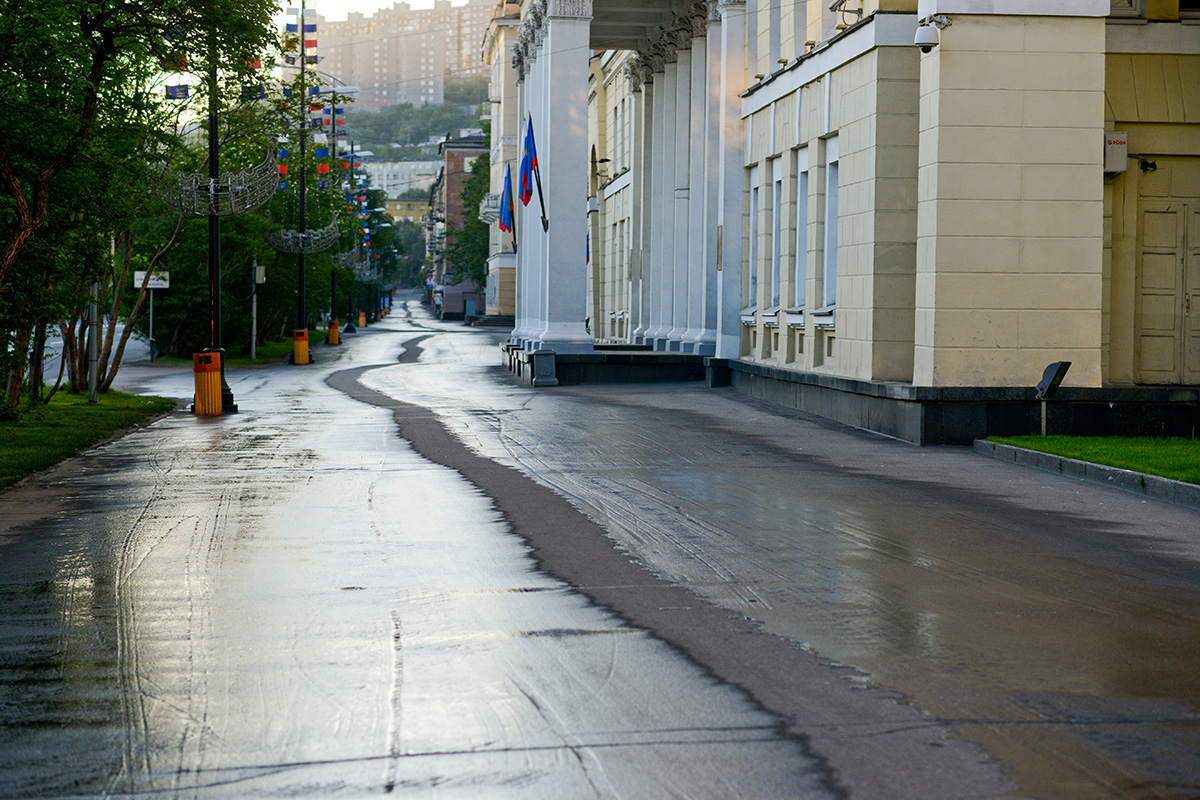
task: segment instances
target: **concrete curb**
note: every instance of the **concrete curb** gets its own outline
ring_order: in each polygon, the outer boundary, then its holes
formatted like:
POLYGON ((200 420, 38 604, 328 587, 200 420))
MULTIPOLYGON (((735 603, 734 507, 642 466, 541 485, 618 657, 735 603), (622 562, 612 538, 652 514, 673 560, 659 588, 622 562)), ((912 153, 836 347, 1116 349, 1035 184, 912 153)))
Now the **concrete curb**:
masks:
POLYGON ((1122 469, 1077 460, 984 440, 975 440, 974 445, 975 452, 997 459, 1054 473, 1091 483, 1114 487, 1163 501, 1200 509, 1200 485, 1188 483, 1122 469))

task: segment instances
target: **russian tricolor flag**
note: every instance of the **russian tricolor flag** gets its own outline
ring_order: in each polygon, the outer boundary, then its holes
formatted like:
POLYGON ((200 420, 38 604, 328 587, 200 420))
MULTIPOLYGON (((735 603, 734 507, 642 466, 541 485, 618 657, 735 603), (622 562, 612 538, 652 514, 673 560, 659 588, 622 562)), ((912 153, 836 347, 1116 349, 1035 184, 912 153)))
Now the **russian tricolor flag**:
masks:
POLYGON ((538 167, 534 136, 532 118, 528 122, 524 146, 524 152, 521 163, 519 181, 520 181, 519 196, 522 204, 527 206, 532 197, 534 177, 533 172, 538 167))
POLYGON ((500 203, 500 209, 499 226, 502 231, 510 232, 513 230, 514 218, 514 213, 511 180, 511 168, 506 165, 503 188, 500 203))

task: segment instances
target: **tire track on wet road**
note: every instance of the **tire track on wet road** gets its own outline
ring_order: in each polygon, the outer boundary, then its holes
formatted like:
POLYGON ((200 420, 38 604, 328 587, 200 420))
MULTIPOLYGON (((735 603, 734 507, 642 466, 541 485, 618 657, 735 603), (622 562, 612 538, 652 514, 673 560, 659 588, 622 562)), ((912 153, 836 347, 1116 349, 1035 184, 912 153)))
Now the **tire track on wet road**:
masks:
MULTIPOLYGON (((603 529, 556 492, 513 468, 486 459, 466 448, 429 408, 407 403, 362 385, 358 377, 387 365, 373 365, 337 372, 327 378, 329 385, 363 402, 392 410, 400 435, 424 458, 457 471, 489 497, 514 531, 530 545, 541 569, 576 588, 585 597, 671 645, 725 685, 740 689, 757 705, 781 720, 781 729, 822 765, 825 788, 839 796, 881 798, 948 798, 1001 796, 1013 788, 978 748, 959 739, 949 727, 900 702, 891 694, 863 688, 847 679, 853 674, 762 630, 759 624, 704 600, 686 588, 660 578, 619 548, 603 529)), ((414 363, 420 359, 420 339, 406 341, 401 363, 414 363)))

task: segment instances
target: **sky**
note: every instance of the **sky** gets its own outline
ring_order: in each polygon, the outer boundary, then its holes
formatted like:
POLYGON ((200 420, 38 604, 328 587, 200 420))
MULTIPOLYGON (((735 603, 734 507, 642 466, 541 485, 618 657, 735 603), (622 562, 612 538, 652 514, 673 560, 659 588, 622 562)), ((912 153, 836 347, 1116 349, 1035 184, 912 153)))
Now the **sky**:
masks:
MULTIPOLYGON (((309 7, 315 7, 318 13, 331 21, 345 20, 349 12, 360 12, 366 15, 372 15, 381 8, 390 8, 393 4, 392 0, 306 0, 305 5, 309 7)), ((415 9, 433 8, 434 0, 406 0, 415 9)), ((280 0, 280 8, 293 7, 299 7, 301 0, 280 0)), ((455 6, 461 4, 461 0, 457 2, 452 1, 455 6)))

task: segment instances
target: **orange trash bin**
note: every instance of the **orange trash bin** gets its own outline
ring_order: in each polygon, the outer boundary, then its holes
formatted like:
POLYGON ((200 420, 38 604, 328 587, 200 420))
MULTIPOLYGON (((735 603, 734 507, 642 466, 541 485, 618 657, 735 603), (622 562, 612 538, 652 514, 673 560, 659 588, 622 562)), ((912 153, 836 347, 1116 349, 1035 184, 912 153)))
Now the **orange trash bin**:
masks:
POLYGON ((221 354, 217 352, 194 353, 195 398, 194 409, 197 416, 222 416, 221 354))
POLYGON ((294 343, 293 354, 293 363, 297 365, 306 365, 310 363, 309 355, 308 332, 306 329, 298 329, 293 332, 294 343))

